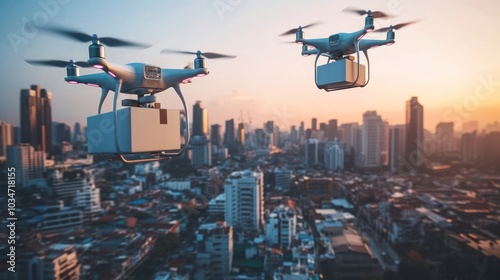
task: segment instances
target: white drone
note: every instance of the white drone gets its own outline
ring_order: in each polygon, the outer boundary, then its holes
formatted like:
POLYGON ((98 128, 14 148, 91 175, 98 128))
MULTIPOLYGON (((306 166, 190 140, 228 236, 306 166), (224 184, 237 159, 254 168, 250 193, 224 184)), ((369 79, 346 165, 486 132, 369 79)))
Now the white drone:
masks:
POLYGON ((109 64, 106 59, 103 45, 121 47, 147 48, 149 45, 132 42, 110 37, 99 37, 95 34, 91 36, 82 32, 56 27, 47 27, 42 30, 53 33, 81 42, 91 42, 89 49, 89 58, 87 62, 80 61, 46 60, 26 60, 29 64, 59 67, 65 67, 67 71, 66 81, 71 84, 83 84, 101 88, 102 92, 98 108, 98 114, 87 118, 87 139, 89 153, 103 154, 108 159, 114 159, 109 155, 117 155, 124 163, 133 163, 153 161, 182 155, 188 145, 190 138, 188 126, 186 130, 186 140, 183 146, 180 142, 180 111, 161 109, 160 104, 156 102, 155 94, 172 87, 177 93, 183 104, 187 123, 189 127, 189 116, 187 107, 180 88, 181 83, 190 83, 193 77, 201 77, 209 74, 205 59, 226 58, 235 58, 235 56, 209 52, 189 52, 164 49, 161 53, 195 54, 194 68, 188 65, 182 69, 167 69, 141 63, 132 63, 122 66, 109 64), (101 113, 102 105, 110 90, 114 91, 113 112, 101 113), (118 110, 116 105, 118 93, 122 93, 136 96, 136 98, 122 100, 123 108, 118 110), (93 67, 104 72, 85 75, 79 75, 79 67, 93 67), (132 160, 130 156, 137 158, 132 160))
POLYGON ((368 49, 386 45, 386 47, 395 43, 395 30, 399 29, 415 22, 409 22, 375 30, 375 32, 387 32, 387 38, 382 40, 362 39, 366 34, 374 30, 373 19, 389 17, 389 15, 379 11, 369 11, 347 8, 343 11, 358 13, 360 15, 366 15, 365 22, 365 26, 360 30, 350 33, 339 33, 331 35, 327 38, 311 39, 305 39, 303 29, 319 24, 315 23, 291 29, 280 35, 282 36, 296 34, 296 43, 302 43, 302 56, 316 55, 315 64, 315 82, 317 87, 326 91, 332 91, 357 87, 363 87, 368 84, 370 75, 370 65, 367 53, 368 49), (365 70, 364 65, 360 64, 359 55, 360 50, 364 53, 368 64, 368 79, 365 78, 365 70), (327 57, 328 60, 326 64, 318 66, 317 64, 320 56, 327 57), (350 55, 355 53, 357 56, 357 63, 353 63, 354 57, 350 55))

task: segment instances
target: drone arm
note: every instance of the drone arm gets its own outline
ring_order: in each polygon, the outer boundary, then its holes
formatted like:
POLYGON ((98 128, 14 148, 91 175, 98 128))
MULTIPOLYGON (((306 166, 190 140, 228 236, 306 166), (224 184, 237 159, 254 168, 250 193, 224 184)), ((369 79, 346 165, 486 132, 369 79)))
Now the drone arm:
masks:
POLYGON ((65 82, 66 81, 73 84, 76 83, 85 84, 91 86, 97 86, 103 88, 103 87, 108 88, 114 88, 114 79, 108 75, 107 75, 103 73, 95 73, 97 74, 92 74, 80 76, 69 76, 65 78, 65 82))
POLYGON ((364 40, 360 40, 360 50, 364 51, 369 49, 372 48, 386 45, 390 45, 396 42, 393 40, 380 40, 366 39, 362 39, 364 40))
POLYGON ((328 43, 329 39, 327 38, 321 38, 319 39, 302 39, 296 40, 296 43, 301 43, 303 44, 312 46, 319 50, 328 50, 329 45, 328 43))
MULTIPOLYGON (((203 76, 209 74, 209 72, 207 68, 198 68, 194 69, 161 69, 164 73, 163 77, 164 81, 164 83, 171 86, 175 89, 181 81, 189 80, 191 78, 198 76, 203 76)), ((180 90, 180 88, 178 93, 179 95, 180 90)), ((182 96, 182 93, 181 95, 178 96, 182 96)))

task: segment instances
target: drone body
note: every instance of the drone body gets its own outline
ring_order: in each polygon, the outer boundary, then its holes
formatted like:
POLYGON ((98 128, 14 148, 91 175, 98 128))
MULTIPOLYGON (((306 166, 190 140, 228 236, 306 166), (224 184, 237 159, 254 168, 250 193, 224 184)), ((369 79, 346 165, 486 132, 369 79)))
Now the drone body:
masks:
POLYGON ((106 60, 103 43, 109 46, 123 46, 144 47, 145 45, 108 37, 99 38, 96 34, 92 36, 76 31, 51 27, 44 30, 83 42, 91 42, 89 49, 89 58, 87 62, 52 60, 26 60, 29 64, 62 67, 66 67, 67 74, 65 81, 71 84, 82 84, 101 88, 101 97, 98 107, 98 114, 87 118, 87 145, 89 153, 99 153, 105 155, 106 159, 116 156, 126 163, 146 162, 180 156, 188 146, 189 140, 189 127, 185 128, 186 141, 184 145, 181 144, 180 110, 162 109, 160 103, 156 102, 156 94, 170 88, 174 89, 183 103, 186 120, 189 125, 189 116, 187 107, 180 88, 180 84, 190 83, 192 78, 206 76, 209 72, 205 63, 205 58, 235 58, 231 56, 214 53, 190 52, 165 50, 161 53, 170 53, 195 54, 194 68, 187 66, 182 69, 169 69, 143 63, 131 63, 124 65, 113 65, 106 60), (101 114, 102 106, 110 90, 114 92, 113 111, 101 114), (80 76, 79 67, 93 67, 103 72, 80 76), (135 98, 121 100, 123 108, 117 110, 117 97, 120 93, 131 95, 135 98))
POLYGON ((301 53, 303 56, 316 55, 315 64, 315 82, 317 87, 326 91, 332 91, 358 87, 363 87, 368 84, 370 72, 369 62, 367 51, 372 48, 385 45, 388 46, 395 43, 395 34, 394 30, 405 26, 411 24, 411 22, 379 29, 375 32, 387 32, 386 39, 375 40, 373 39, 361 39, 369 32, 374 31, 373 19, 377 17, 389 17, 385 13, 376 11, 365 11, 361 10, 347 9, 347 11, 358 13, 360 15, 366 15, 364 28, 350 33, 340 33, 334 34, 326 38, 310 39, 305 39, 303 29, 318 24, 315 23, 289 30, 281 35, 289 35, 295 33, 296 37, 295 42, 303 45, 301 53), (365 66, 360 63, 359 56, 360 51, 364 53, 368 64, 368 77, 366 77, 365 66), (327 63, 323 65, 318 65, 318 60, 320 56, 327 57, 327 63), (357 62, 354 62, 353 54, 357 55, 357 62))

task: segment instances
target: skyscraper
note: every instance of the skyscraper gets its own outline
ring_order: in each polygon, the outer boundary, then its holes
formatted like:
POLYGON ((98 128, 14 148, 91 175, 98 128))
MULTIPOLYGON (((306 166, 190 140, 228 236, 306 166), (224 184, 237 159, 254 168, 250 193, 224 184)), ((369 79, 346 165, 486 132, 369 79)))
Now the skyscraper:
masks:
POLYGON ((219 124, 214 124, 212 125, 211 126, 210 137, 211 141, 210 141, 212 145, 218 148, 220 148, 222 144, 221 127, 219 124))
POLYGON ((252 231, 261 229, 263 225, 264 209, 264 204, 263 173, 259 171, 251 171, 247 170, 234 172, 225 180, 224 188, 226 197, 225 208, 225 219, 229 225, 236 226, 248 231, 252 231))
POLYGON ((313 130, 313 131, 317 130, 317 120, 316 118, 312 118, 311 123, 311 130, 313 130))
POLYGON ((6 153, 7 147, 14 144, 14 140, 13 129, 12 125, 9 124, 2 121, 0 121, 0 157, 6 157, 6 153))
POLYGON ((306 140, 305 145, 305 162, 308 167, 318 164, 319 160, 319 155, 318 157, 319 149, 319 144, 317 139, 311 138, 306 140))
POLYGON ((224 145, 227 147, 232 147, 235 142, 235 130, 234 119, 229 119, 231 120, 226 120, 225 124, 224 139, 224 145))
POLYGON ((405 158, 410 166, 417 169, 423 167, 424 161, 424 150, 423 143, 424 137, 423 118, 424 110, 422 105, 418 101, 417 97, 413 97, 406 102, 406 133, 405 158))
POLYGON ((376 111, 368 111, 363 114, 363 120, 362 147, 363 161, 362 168, 377 168, 382 166, 381 144, 382 140, 382 121, 381 116, 377 115, 376 111))
POLYGON ((444 154, 457 151, 456 140, 454 134, 454 122, 439 122, 436 127, 436 131, 437 153, 444 154))
POLYGON ((475 163, 478 159, 478 147, 476 131, 469 133, 464 133, 461 138, 461 158, 463 163, 470 164, 475 163))
POLYGON ((209 132, 208 129, 208 112, 206 108, 205 109, 201 101, 197 101, 193 107, 193 131, 192 135, 194 136, 199 135, 205 135, 208 137, 209 132))
POLYGON ((405 148, 404 150, 405 144, 405 125, 395 125, 390 127, 389 140, 389 167, 391 172, 398 172, 400 169, 402 161, 404 158, 405 148))
POLYGON ((344 144, 340 142, 336 141, 332 142, 328 142, 325 144, 324 155, 324 160, 325 168, 331 170, 343 170, 344 168, 344 144))
POLYGON ((42 151, 36 151, 30 144, 25 143, 15 146, 11 146, 7 147, 7 166, 15 167, 16 173, 16 184, 22 185, 31 179, 42 178, 44 169, 44 156, 42 151))
POLYGON ((245 143, 245 131, 243 122, 238 124, 238 128, 237 139, 239 144, 244 145, 245 143))
POLYGON ((52 143, 52 117, 51 110, 52 94, 45 89, 41 89, 39 85, 32 85, 30 89, 21 89, 20 106, 21 132, 21 142, 30 144, 38 151, 43 151, 49 156, 51 155, 52 143))
MULTIPOLYGON (((335 119, 331 119, 328 124, 327 135, 328 141, 334 141, 336 137, 337 139, 338 137, 338 127, 337 120, 335 119)), ((339 138, 338 140, 340 140, 339 138)))

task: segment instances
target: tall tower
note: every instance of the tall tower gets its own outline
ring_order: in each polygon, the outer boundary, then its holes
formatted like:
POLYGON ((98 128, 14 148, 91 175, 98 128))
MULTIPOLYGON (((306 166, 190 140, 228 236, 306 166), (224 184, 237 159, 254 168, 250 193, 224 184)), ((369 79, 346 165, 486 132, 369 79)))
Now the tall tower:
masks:
POLYGON ((204 135, 208 137, 209 133, 208 128, 208 112, 206 108, 205 109, 201 101, 197 101, 193 107, 193 130, 192 135, 194 136, 201 135, 199 136, 204 135))
POLYGON ((37 85, 32 85, 30 89, 22 89, 20 99, 21 139, 21 143, 27 143, 33 146, 38 151, 43 151, 49 156, 51 155, 52 145, 52 116, 51 111, 52 93, 47 91, 46 89, 42 89, 37 85))
POLYGON ((0 157, 6 157, 6 153, 7 147, 13 145, 14 143, 13 127, 9 124, 2 121, 0 121, 0 157))
POLYGON ((212 145, 218 148, 220 148, 222 144, 221 127, 219 124, 212 124, 211 127, 210 135, 211 143, 212 145))
POLYGON ((311 130, 313 130, 313 131, 317 130, 317 120, 316 118, 312 118, 311 123, 311 130))
POLYGON ((259 171, 251 171, 247 170, 234 172, 226 179, 224 187, 226 197, 225 208, 225 219, 228 224, 249 231, 259 230, 263 227, 264 219, 264 206, 263 173, 259 171))
MULTIPOLYGON (((336 118, 331 120, 329 120, 327 132, 327 135, 328 141, 334 141, 336 137, 337 139, 338 137, 338 126, 336 118)), ((340 140, 339 138, 338 140, 340 140)))
POLYGON ((376 111, 368 111, 363 114, 363 120, 362 151, 364 158, 363 163, 363 167, 368 168, 376 168, 381 167, 382 163, 381 145, 382 139, 382 121, 381 116, 377 115, 376 111))
POLYGON ((423 167, 424 161, 424 150, 423 143, 424 137, 423 118, 424 110, 422 105, 418 101, 417 97, 412 97, 406 104, 406 137, 405 158, 409 166, 417 169, 423 167))
POLYGON ((405 149, 404 151, 405 143, 405 125, 395 125, 390 127, 389 140, 389 166, 391 172, 398 172, 401 166, 401 162, 404 157, 405 149))
POLYGON ((226 120, 225 124, 224 139, 224 145, 227 147, 231 147, 235 142, 235 130, 234 119, 229 119, 231 120, 226 120))

